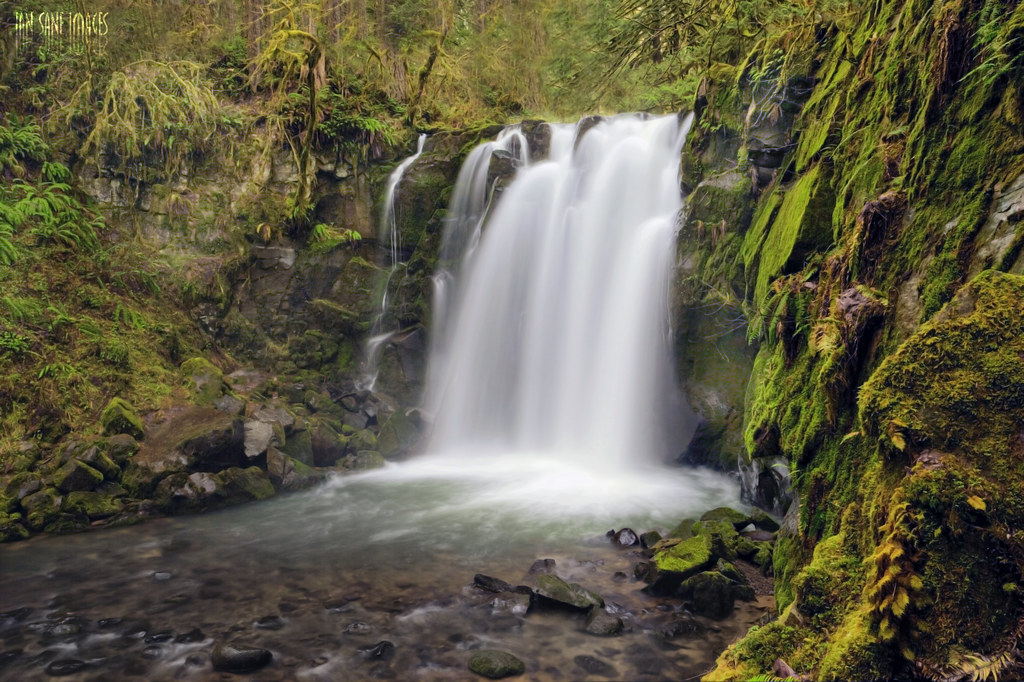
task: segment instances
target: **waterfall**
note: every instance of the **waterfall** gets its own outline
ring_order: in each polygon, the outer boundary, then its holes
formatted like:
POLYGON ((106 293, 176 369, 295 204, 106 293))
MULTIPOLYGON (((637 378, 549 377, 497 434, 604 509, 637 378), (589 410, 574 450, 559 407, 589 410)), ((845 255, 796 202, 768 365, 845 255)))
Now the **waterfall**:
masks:
POLYGON ((388 308, 388 293, 391 281, 400 260, 401 252, 401 239, 398 229, 395 201, 396 192, 406 172, 422 154, 427 135, 419 134, 417 141, 416 153, 401 162, 389 175, 382 204, 382 215, 378 235, 385 227, 388 231, 389 267, 378 312, 373 321, 369 338, 365 350, 366 358, 361 387, 372 391, 377 378, 380 356, 385 343, 394 335, 397 330, 383 330, 385 316, 388 308))
POLYGON ((454 292, 446 290, 435 331, 438 347, 433 348, 426 408, 434 416, 429 448, 433 452, 557 451, 559 458, 612 467, 677 454, 671 426, 692 420, 676 389, 670 350, 669 281, 674 263, 677 216, 682 206, 678 176, 679 156, 693 118, 629 116, 602 119, 594 126, 552 125, 549 159, 530 163, 524 153, 523 166, 488 212, 479 185, 495 148, 485 145, 470 155, 460 175, 444 242, 452 248, 443 258, 461 251, 454 292))

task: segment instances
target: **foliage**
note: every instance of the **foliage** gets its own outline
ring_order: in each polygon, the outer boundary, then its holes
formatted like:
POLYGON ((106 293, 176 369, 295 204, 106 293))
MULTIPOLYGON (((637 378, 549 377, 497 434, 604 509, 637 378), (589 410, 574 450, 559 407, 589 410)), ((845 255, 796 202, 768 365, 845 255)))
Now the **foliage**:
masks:
POLYGON ((91 107, 92 93, 89 80, 78 90, 64 111, 63 123, 70 125, 83 111, 91 112, 95 119, 90 133, 83 144, 80 153, 94 158, 112 156, 119 161, 121 169, 141 181, 175 173, 196 155, 210 148, 221 122, 221 107, 209 81, 205 78, 203 65, 187 61, 163 62, 149 60, 141 60, 128 65, 112 74, 96 111, 91 107))

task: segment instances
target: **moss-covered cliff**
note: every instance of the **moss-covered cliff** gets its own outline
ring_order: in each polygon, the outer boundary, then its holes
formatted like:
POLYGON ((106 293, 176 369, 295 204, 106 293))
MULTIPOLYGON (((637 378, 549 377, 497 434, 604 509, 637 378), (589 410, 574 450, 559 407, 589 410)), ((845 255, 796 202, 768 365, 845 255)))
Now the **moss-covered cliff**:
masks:
POLYGON ((696 188, 690 222, 699 219, 703 245, 695 248, 704 293, 727 291, 749 320, 749 337, 758 349, 746 395, 743 442, 755 472, 780 458, 789 466, 796 498, 775 553, 776 593, 782 615, 726 651, 706 679, 742 679, 770 672, 777 657, 814 679, 875 679, 914 675, 948 679, 1004 673, 1016 663, 1016 647, 1024 628, 1024 538, 1020 537, 1021 456, 1024 452, 1024 349, 1021 345, 1024 244, 1024 89, 1024 7, 1014 1, 876 2, 860 11, 823 18, 811 33, 766 40, 742 66, 706 83, 700 134, 684 157, 684 179, 696 188), (753 213, 736 209, 717 227, 698 202, 711 180, 728 175, 735 193, 753 185, 753 213), (778 144, 760 145, 757 129, 791 114, 793 123, 778 144), (720 150, 732 138, 737 161, 720 150), (788 57, 774 63, 785 40, 788 57))

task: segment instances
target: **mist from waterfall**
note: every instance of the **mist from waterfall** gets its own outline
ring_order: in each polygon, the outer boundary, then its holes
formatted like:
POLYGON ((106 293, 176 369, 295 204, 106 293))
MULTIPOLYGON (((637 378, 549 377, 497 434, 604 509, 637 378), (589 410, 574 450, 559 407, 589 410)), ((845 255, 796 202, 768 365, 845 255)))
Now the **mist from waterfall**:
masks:
POLYGON ((669 282, 674 263, 677 220, 682 204, 678 175, 680 152, 693 117, 628 115, 599 120, 595 125, 552 125, 548 159, 530 162, 523 141, 509 147, 511 133, 472 152, 460 174, 444 236, 442 259, 460 258, 458 266, 440 273, 426 410, 434 417, 428 451, 475 454, 490 451, 555 452, 559 459, 615 468, 631 463, 660 461, 675 453, 692 427, 688 409, 677 393, 670 351, 669 282), (496 151, 515 148, 520 168, 492 206, 487 182, 489 162, 496 151))

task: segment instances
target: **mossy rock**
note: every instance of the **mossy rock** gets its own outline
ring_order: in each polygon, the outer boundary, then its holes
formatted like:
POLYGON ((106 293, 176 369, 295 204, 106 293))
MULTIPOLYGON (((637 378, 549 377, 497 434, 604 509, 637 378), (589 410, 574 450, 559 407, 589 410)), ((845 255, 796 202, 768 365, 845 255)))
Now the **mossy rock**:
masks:
POLYGON ((284 453, 307 466, 314 466, 314 460, 312 438, 311 432, 308 429, 295 432, 288 438, 283 447, 280 448, 284 453))
POLYGON ((382 468, 387 465, 384 457, 379 453, 375 451, 360 451, 348 458, 348 468, 358 471, 363 470, 369 470, 382 468))
POLYGON ((420 436, 420 432, 413 419, 408 416, 404 410, 399 409, 394 412, 381 427, 377 439, 377 448, 381 455, 386 458, 398 456, 407 452, 418 440, 420 436))
POLYGON ((692 575, 704 570, 713 565, 716 559, 712 551, 712 545, 710 537, 705 534, 690 537, 665 550, 656 552, 653 557, 653 561, 659 572, 678 574, 678 579, 685 579, 692 575))
POLYGON ((206 406, 214 406, 216 402, 225 392, 227 387, 224 382, 222 371, 203 357, 194 357, 184 362, 180 368, 181 375, 186 379, 188 386, 191 391, 193 400, 197 405, 206 406))
POLYGON ((779 523, 767 513, 760 509, 753 508, 749 516, 751 521, 757 529, 772 532, 777 532, 780 528, 779 523))
POLYGON ((92 445, 79 455, 78 459, 82 462, 101 472, 106 480, 116 481, 120 478, 121 470, 115 461, 96 445, 92 445))
POLYGON ((89 492, 77 491, 66 495, 60 511, 74 515, 86 517, 90 520, 105 519, 122 512, 124 508, 124 503, 113 495, 96 492, 89 492))
POLYGON ((46 488, 24 498, 21 502, 21 506, 25 513, 25 518, 29 528, 37 531, 42 530, 57 518, 60 507, 60 498, 57 491, 53 488, 46 488))
POLYGON ((490 679, 499 679, 525 674, 525 663, 510 653, 498 650, 482 649, 471 654, 468 663, 469 670, 474 673, 490 679))
POLYGON ((275 490, 266 472, 254 466, 245 469, 234 467, 221 472, 216 476, 223 484, 227 503, 232 504, 267 499, 275 495, 275 490))
POLYGON ((735 605, 736 593, 733 581, 718 571, 705 571, 692 576, 684 581, 680 586, 678 594, 692 602, 696 614, 720 620, 726 618, 731 615, 735 605))
POLYGON ((604 599, 599 595, 575 583, 567 583, 559 577, 549 574, 544 574, 537 577, 537 595, 558 605, 581 611, 586 611, 594 607, 604 607, 604 599))
POLYGON ((669 533, 669 537, 674 538, 680 538, 684 539, 692 537, 694 534, 693 529, 694 525, 697 521, 693 519, 684 519, 669 533))
POLYGON ((127 434, 138 440, 144 438, 144 425, 130 404, 120 398, 114 397, 101 412, 100 421, 104 435, 110 436, 120 434, 127 434))
POLYGON ((136 439, 127 434, 119 434, 106 439, 103 448, 106 453, 114 462, 120 466, 128 462, 138 451, 140 446, 136 439))
POLYGON ((712 554, 716 557, 734 561, 737 555, 736 550, 740 537, 733 524, 728 521, 701 521, 694 525, 695 532, 698 536, 707 537, 712 554))
POLYGON ((28 538, 30 534, 29 530, 23 525, 23 519, 21 513, 0 513, 0 542, 9 542, 28 538))
POLYGON ((103 482, 104 476, 101 472, 77 459, 72 459, 57 470, 52 477, 52 482, 54 486, 63 492, 67 493, 75 491, 90 491, 103 482))
POLYGON ((726 521, 732 524, 737 531, 751 523, 751 516, 728 507, 720 507, 708 511, 700 517, 700 521, 726 521))

